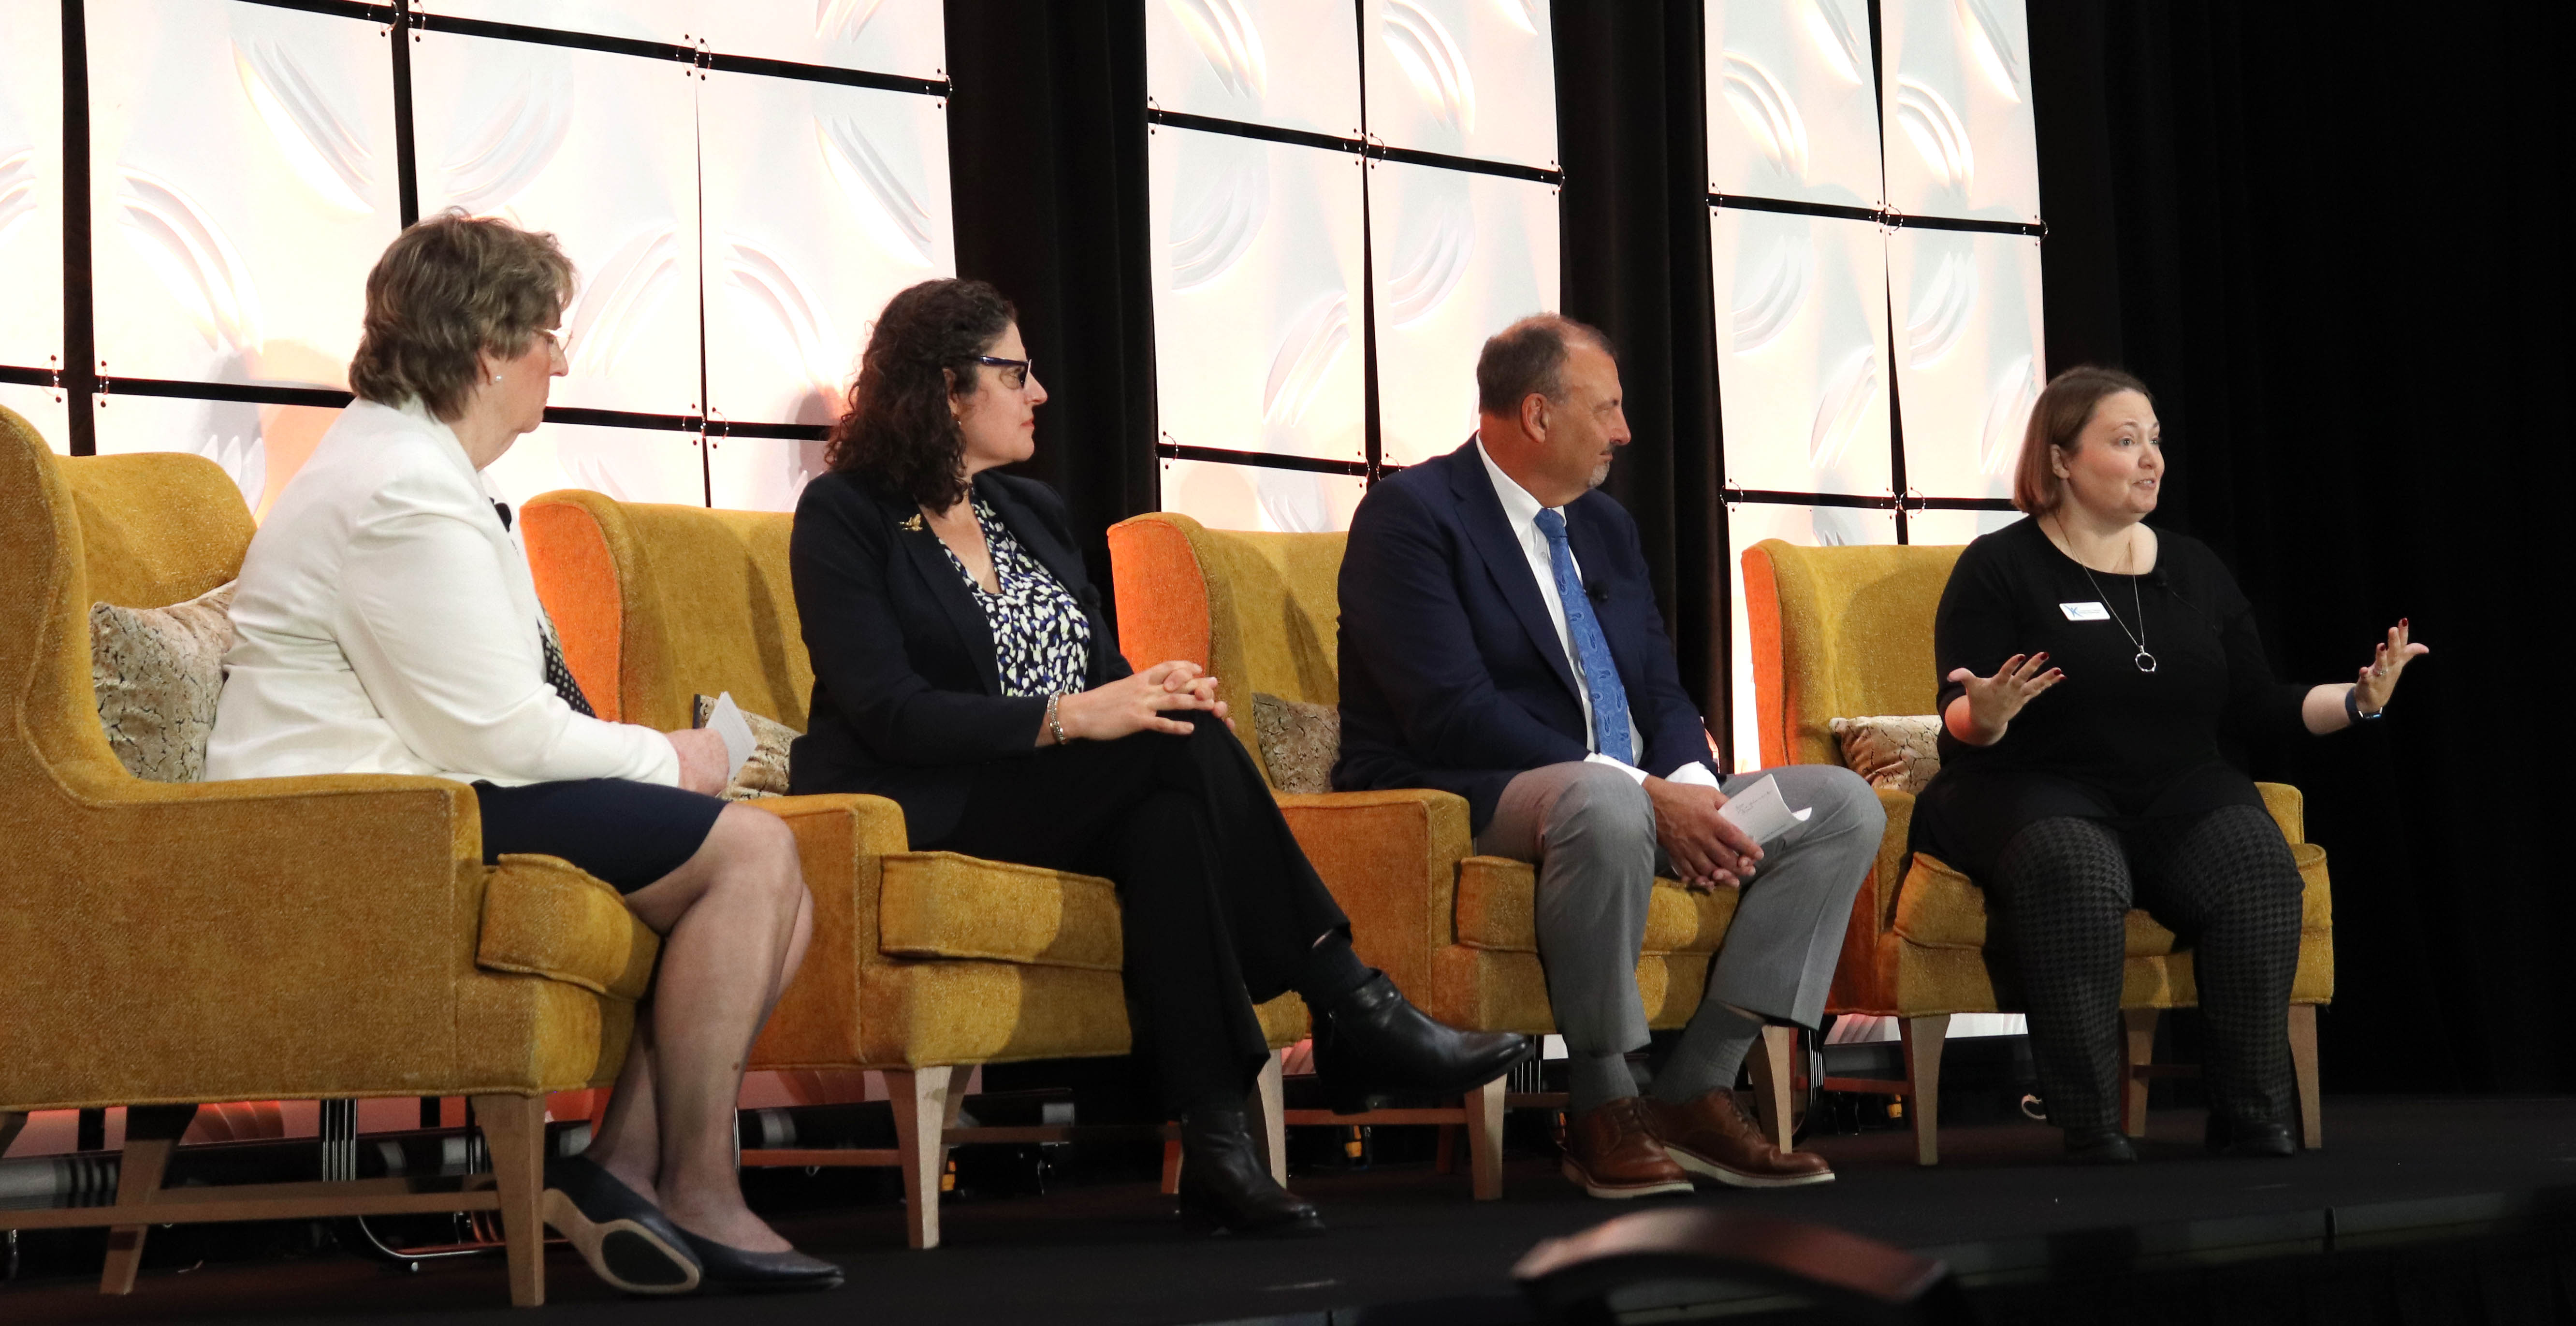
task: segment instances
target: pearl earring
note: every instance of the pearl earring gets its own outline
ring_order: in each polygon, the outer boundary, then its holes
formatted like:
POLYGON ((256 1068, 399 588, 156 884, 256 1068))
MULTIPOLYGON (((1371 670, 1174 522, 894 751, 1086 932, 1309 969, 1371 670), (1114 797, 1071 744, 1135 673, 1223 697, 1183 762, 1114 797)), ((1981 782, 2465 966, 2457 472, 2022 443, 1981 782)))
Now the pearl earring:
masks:
POLYGON ((495 374, 492 379, 494 384, 501 384, 504 378, 499 374, 495 374))

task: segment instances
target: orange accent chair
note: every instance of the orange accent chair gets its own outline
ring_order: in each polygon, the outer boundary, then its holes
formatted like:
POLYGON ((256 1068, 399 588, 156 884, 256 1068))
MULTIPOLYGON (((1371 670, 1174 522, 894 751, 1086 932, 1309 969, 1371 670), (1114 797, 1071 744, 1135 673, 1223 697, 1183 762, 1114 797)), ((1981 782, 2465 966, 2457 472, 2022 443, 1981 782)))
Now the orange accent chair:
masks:
MULTIPOLYGON (((880 796, 838 795, 759 799, 795 829, 816 914, 808 957, 752 1051, 753 1069, 882 1069, 898 1122, 899 1150, 747 1149, 745 1165, 899 1165, 904 1172, 912 1247, 936 1247, 946 1148, 979 1141, 1034 1141, 1077 1136, 1071 1129, 958 1127, 967 1068, 1031 1059, 1124 1055, 1130 1050, 1117 894, 1107 879, 909 848, 901 808, 880 796)), ((537 589, 560 633, 567 663, 600 717, 676 730, 692 724, 694 695, 730 692, 740 706, 802 731, 813 685, 788 569, 790 515, 621 502, 596 492, 563 489, 528 500, 520 515, 537 589)), ((1273 1173, 1286 1179, 1276 1054, 1248 1103, 1268 1128, 1273 1173)), ((1256 1009, 1274 1049, 1306 1037, 1307 1010, 1292 992, 1256 1009)))
MULTIPOLYGON (((1841 762, 1833 718, 1929 714, 1936 701, 1932 620, 1960 546, 1803 547, 1766 539, 1742 554, 1763 766, 1841 762)), ((1921 1164, 1937 1164, 1938 1074, 1944 1037, 1952 1014, 2016 1011, 2010 974, 1990 955, 1984 894, 1966 876, 1926 853, 1906 853, 1914 797, 1881 788, 1888 824, 1876 865, 1857 898, 1828 1007, 1834 1012, 1900 1018, 1906 1066, 1904 1081, 1827 1078, 1826 1087, 1899 1095, 1909 1101, 1921 1164)), ((2316 1009, 2333 998, 2333 950, 2330 887, 2323 848, 2304 841, 2302 796, 2294 786, 2259 782, 2258 789, 2291 846, 2304 882, 2301 949, 2288 1013, 2302 1132, 2308 1148, 2323 1144, 2317 1073, 2316 1009)), ((2142 909, 2127 915, 2122 1005, 2126 1027, 2125 1127, 2132 1136, 2144 1135, 2148 1078, 2198 1070, 2149 1062, 2161 1011, 2196 1005, 2191 952, 2142 909)))

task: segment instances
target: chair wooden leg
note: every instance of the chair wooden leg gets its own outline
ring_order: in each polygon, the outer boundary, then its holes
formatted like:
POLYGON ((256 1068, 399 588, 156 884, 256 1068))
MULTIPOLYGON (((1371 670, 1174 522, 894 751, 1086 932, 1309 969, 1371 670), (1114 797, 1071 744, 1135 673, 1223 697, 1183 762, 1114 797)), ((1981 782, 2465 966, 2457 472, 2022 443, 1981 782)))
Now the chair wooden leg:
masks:
POLYGON ((949 1098, 954 1070, 946 1065, 908 1070, 886 1070, 884 1077, 895 1116, 907 1204, 908 1244, 918 1250, 939 1246, 939 1206, 946 1148, 943 1144, 946 1123, 955 1117, 949 1098))
POLYGON ((27 1117, 25 1112, 0 1112, 0 1156, 5 1156, 6 1151, 25 1124, 27 1117))
POLYGON ((1506 1088, 1504 1080, 1498 1078, 1467 1093, 1464 1098, 1473 1194, 1476 1200, 1496 1200, 1502 1195, 1503 1176, 1502 1169, 1503 1120, 1506 1088))
MULTIPOLYGON (((1284 1111, 1284 1070, 1280 1053, 1274 1050, 1257 1077, 1254 1088, 1247 1098, 1247 1126, 1264 1141, 1264 1149, 1274 1182, 1286 1187, 1288 1176, 1284 1111)), ((1167 1167, 1177 1181, 1177 1158, 1167 1151, 1167 1167)))
POLYGON ((500 1215, 513 1306, 540 1307, 545 1302, 544 1227, 541 1210, 544 1189, 545 1101, 542 1096, 497 1094, 472 1097, 474 1118, 484 1134, 501 1203, 500 1215))
POLYGON ((1950 1014, 1903 1018, 1900 1027, 1906 1063, 1908 1106, 1912 1113, 1919 1165, 1932 1166, 1938 1163, 1937 1127, 1940 1065, 1950 1014))
POLYGON ((1159 1191, 1166 1196, 1176 1195, 1184 1161, 1181 1144, 1177 1138, 1166 1139, 1159 1191))
POLYGON ((2154 1038, 2162 1011, 2154 1008, 2123 1009, 2125 1051, 2121 1076, 2124 1132, 2132 1138, 2145 1136, 2150 1083, 2147 1075, 2141 1071, 2152 1064, 2154 1038))
POLYGON ((1794 1119, 1791 1095, 1794 1078, 1795 1027, 1766 1026, 1754 1053, 1747 1060, 1762 1132, 1775 1148, 1785 1153, 1791 1150, 1794 1119))
MULTIPOLYGON (((149 1203, 162 1185, 171 1155, 199 1107, 192 1105, 131 1106, 127 1112, 127 1129, 120 1163, 116 1207, 139 1207, 149 1203)), ((146 1222, 111 1227, 100 1285, 101 1294, 124 1295, 133 1291, 149 1227, 146 1222)))
POLYGON ((2317 1006, 2312 1004, 2292 1004, 2289 1009, 2289 1033, 2303 1146, 2311 1150, 2322 1149, 2322 1112, 2319 1085, 2317 1027, 2317 1006))

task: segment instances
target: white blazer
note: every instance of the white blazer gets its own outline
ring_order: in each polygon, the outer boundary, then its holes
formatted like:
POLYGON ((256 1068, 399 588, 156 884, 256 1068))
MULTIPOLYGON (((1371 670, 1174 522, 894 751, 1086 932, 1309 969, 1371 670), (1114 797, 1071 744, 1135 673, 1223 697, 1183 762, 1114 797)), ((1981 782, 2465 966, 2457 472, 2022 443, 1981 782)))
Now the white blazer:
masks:
POLYGON ((607 776, 676 786, 677 752, 659 731, 580 716, 545 682, 538 599, 518 536, 503 527, 486 487, 452 430, 416 405, 396 408, 359 400, 344 412, 281 494, 250 544, 230 611, 236 633, 207 756, 207 779, 355 772, 418 774, 507 785, 607 776))

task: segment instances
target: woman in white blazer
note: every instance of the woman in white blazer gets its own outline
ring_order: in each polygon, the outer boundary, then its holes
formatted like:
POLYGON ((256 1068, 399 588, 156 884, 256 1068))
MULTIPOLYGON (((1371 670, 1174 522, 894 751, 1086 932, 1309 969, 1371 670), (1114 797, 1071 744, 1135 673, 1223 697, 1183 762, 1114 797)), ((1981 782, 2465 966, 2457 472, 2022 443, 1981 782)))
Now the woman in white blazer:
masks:
POLYGON ((797 1252, 742 1202, 734 1160, 733 1111, 749 1046, 803 957, 811 909, 792 835, 777 817, 719 800, 727 756, 713 731, 663 732, 596 719, 564 664, 506 507, 492 498, 480 472, 541 423, 551 378, 567 371, 555 332, 575 276, 552 236, 451 212, 399 235, 369 276, 362 339, 350 370, 353 402, 280 495, 249 548, 231 610, 236 634, 207 759, 210 779, 350 772, 425 774, 470 782, 478 796, 487 861, 509 852, 560 856, 620 889, 633 913, 665 937, 660 966, 605 1119, 585 1157, 549 1164, 544 1212, 606 1280, 633 1293, 686 1293, 704 1281, 770 1287, 838 1285, 839 1268, 797 1252))

